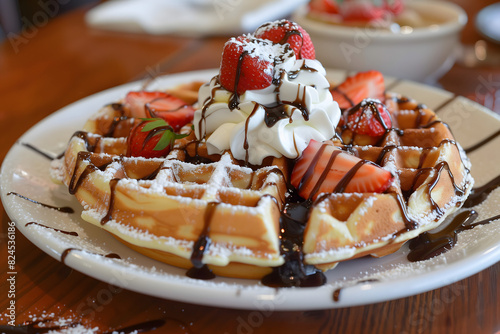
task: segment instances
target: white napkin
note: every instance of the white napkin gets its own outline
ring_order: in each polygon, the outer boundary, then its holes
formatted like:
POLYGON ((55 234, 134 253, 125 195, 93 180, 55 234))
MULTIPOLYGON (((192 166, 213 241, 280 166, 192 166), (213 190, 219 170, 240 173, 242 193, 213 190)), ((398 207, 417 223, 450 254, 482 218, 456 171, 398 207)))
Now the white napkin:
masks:
POLYGON ((284 18, 308 0, 173 0, 112 0, 99 5, 89 11, 86 16, 86 21, 90 26, 104 29, 128 32, 145 32, 151 34, 167 34, 172 33, 176 34, 201 36, 206 35, 232 35, 250 32, 265 22, 284 18))

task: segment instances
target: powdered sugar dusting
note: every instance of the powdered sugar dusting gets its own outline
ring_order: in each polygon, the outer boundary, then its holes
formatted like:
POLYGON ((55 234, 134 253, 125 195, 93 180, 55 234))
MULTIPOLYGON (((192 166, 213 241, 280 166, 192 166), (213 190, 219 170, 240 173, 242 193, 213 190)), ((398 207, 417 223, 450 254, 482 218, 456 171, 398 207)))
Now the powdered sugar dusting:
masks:
POLYGON ((247 52, 249 56, 257 58, 271 65, 266 69, 269 70, 269 75, 273 75, 273 70, 272 66, 276 66, 274 71, 277 76, 280 65, 290 58, 295 58, 295 55, 292 49, 286 44, 274 43, 268 40, 257 38, 251 35, 244 35, 237 38, 233 37, 225 44, 231 43, 241 47, 242 52, 247 52), (279 54, 279 57, 275 56, 279 54))
MULTIPOLYGON (((69 316, 59 317, 53 312, 43 311, 40 315, 32 314, 28 316, 29 320, 22 324, 12 327, 12 332, 27 333, 34 333, 63 334, 94 334, 103 333, 98 326, 90 326, 83 324, 80 316, 69 316), (32 325, 35 328, 31 328, 32 325)), ((0 321, 2 318, 0 315, 0 321)))

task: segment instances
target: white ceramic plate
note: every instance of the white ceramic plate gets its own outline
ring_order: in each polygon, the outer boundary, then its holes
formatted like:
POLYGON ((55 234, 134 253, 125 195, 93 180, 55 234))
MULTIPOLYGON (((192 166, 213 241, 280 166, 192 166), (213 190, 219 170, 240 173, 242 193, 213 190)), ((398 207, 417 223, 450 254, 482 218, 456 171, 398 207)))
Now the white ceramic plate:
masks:
MULTIPOLYGON (((1 170, 1 197, 9 217, 16 223, 17 229, 43 251, 58 260, 67 248, 76 248, 64 258, 67 265, 92 277, 121 287, 157 297, 207 305, 235 308, 265 310, 300 310, 343 307, 379 302, 413 295, 444 286, 478 272, 500 260, 500 224, 496 222, 461 233, 457 245, 449 252, 427 261, 411 263, 406 260, 408 250, 404 248, 394 254, 379 259, 363 258, 343 263, 326 274, 328 281, 326 285, 316 288, 292 288, 276 289, 263 286, 258 281, 218 277, 210 281, 193 280, 185 276, 185 271, 150 259, 131 250, 100 229, 80 219, 80 205, 68 192, 66 187, 53 184, 49 176, 50 160, 23 144, 31 144, 54 157, 63 151, 70 136, 83 126, 86 119, 101 107, 122 97, 127 91, 140 88, 141 83, 131 83, 96 94, 68 106, 46 118, 23 135, 8 153, 1 170), (7 193, 15 192, 47 204, 58 206, 70 206, 77 211, 73 214, 61 213, 7 193), (33 224, 25 226, 30 222, 35 222, 61 230, 77 232, 77 237, 33 224), (96 254, 118 253, 122 259, 111 259, 96 254), (335 291, 341 291, 338 302, 333 297, 335 291), (377 279, 368 283, 358 283, 368 279, 377 279)), ((392 90, 402 93, 439 110, 438 115, 450 124, 457 138, 466 148, 495 133, 500 126, 500 120, 496 115, 473 102, 438 89, 414 83, 387 79, 385 84, 392 90)), ((500 136, 469 155, 473 164, 472 172, 478 186, 500 174, 500 156, 491 152, 499 152, 500 136)), ((194 80, 208 80, 215 71, 208 70, 167 76, 155 80, 153 87, 167 87, 194 80)), ((498 206, 500 191, 496 191, 478 209, 481 220, 500 213, 498 206)), ((331 71, 328 77, 337 82, 343 80, 347 72, 331 71)))

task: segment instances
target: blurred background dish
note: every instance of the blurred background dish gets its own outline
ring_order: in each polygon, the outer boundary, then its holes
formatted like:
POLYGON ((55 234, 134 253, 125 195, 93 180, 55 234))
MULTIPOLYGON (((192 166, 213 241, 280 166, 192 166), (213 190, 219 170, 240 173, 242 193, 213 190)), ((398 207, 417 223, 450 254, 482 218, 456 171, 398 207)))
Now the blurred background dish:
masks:
POLYGON ((431 83, 435 82, 453 65, 460 38, 460 33, 467 22, 467 16, 464 10, 455 4, 443 1, 421 0, 404 2, 404 10, 398 9, 398 14, 388 19, 386 15, 381 15, 373 21, 350 19, 342 21, 335 15, 329 19, 324 15, 318 15, 310 12, 311 5, 299 8, 293 15, 293 20, 300 24, 310 35, 316 50, 316 57, 327 67, 338 68, 356 71, 375 69, 393 77, 431 83))
POLYGON ((248 32, 253 30, 265 22, 288 16, 298 7, 304 4, 308 0, 256 0, 252 1, 234 0, 229 1, 223 0, 187 0, 183 1, 173 0, 118 0, 104 2, 89 11, 86 16, 86 22, 92 27, 102 29, 129 32, 155 34, 175 34, 195 36, 218 35, 230 35, 248 32))
POLYGON ((480 33, 493 42, 500 43, 500 3, 496 3, 486 7, 480 11, 476 17, 476 27, 480 33))

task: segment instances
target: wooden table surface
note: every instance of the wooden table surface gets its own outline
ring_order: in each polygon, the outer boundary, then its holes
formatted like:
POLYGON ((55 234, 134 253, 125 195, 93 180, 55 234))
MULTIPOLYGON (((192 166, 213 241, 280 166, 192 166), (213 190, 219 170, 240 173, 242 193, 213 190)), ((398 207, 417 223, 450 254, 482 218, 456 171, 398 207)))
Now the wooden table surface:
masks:
MULTIPOLYGON (((112 298, 104 303, 96 298, 104 291, 110 291, 108 285, 69 268, 42 252, 18 232, 16 238, 16 325, 35 317, 50 316, 56 319, 75 318, 86 328, 99 328, 98 333, 155 319, 164 319, 166 323, 154 332, 167 333, 449 333, 500 333, 500 262, 470 277, 439 289, 403 299, 363 306, 315 311, 267 312, 235 310, 195 305, 156 298, 121 289, 112 290, 112 298)), ((146 76, 218 67, 222 46, 227 37, 195 38, 125 34, 93 30, 84 24, 84 8, 56 18, 49 22, 27 31, 14 41, 5 41, 0 47, 0 162, 19 136, 46 116, 66 105, 96 92, 146 76)), ((500 108, 500 102, 495 104, 495 89, 484 89, 485 79, 493 87, 500 88, 500 70, 497 58, 474 67, 457 64, 439 82, 445 89, 481 102, 492 108, 500 108)), ((8 313, 7 233, 10 220, 1 206, 2 214, 0 238, 0 326, 9 323, 8 313)), ((463 44, 472 45, 481 38, 474 29, 473 19, 478 10, 493 1, 475 1, 455 0, 469 13, 469 22, 462 36, 463 44)), ((499 47, 486 43, 494 56, 499 47)))

